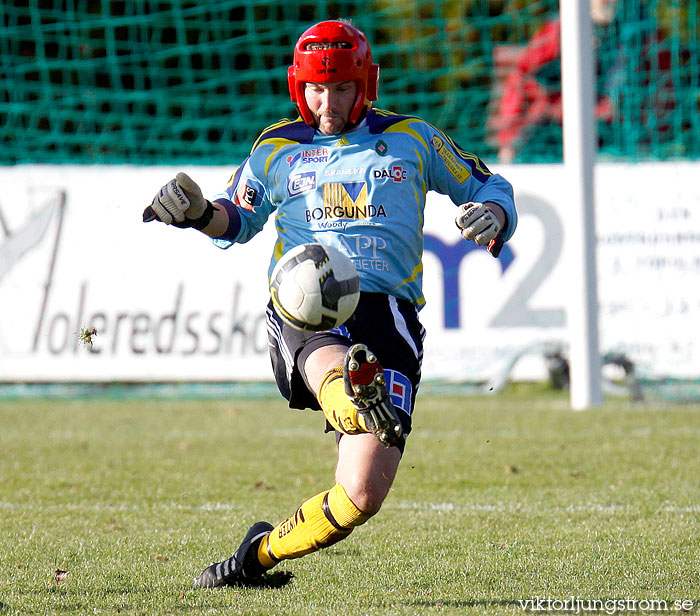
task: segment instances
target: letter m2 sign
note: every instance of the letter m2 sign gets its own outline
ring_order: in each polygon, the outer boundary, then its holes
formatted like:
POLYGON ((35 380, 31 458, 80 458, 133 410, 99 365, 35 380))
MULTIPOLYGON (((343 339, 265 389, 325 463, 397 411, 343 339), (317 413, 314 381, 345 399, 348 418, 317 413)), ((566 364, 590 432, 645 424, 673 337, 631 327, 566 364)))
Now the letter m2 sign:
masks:
MULTIPOLYGON (((460 295, 459 272, 461 261, 473 250, 485 250, 484 246, 480 247, 471 242, 458 241, 454 246, 446 244, 439 238, 430 234, 424 234, 424 248, 437 256, 442 266, 443 272, 444 318, 444 327, 448 329, 460 327, 460 295)), ((509 267, 515 257, 507 244, 501 253, 499 260, 503 272, 509 267)))

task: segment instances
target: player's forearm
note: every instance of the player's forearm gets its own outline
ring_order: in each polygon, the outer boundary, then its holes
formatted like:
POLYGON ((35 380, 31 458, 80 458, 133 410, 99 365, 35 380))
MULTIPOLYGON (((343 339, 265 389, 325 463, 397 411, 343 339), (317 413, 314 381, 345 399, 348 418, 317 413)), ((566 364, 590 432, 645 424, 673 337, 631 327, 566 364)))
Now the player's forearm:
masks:
POLYGON ((237 210, 237 206, 227 199, 218 199, 212 203, 214 209, 214 213, 211 222, 201 231, 210 237, 217 239, 223 239, 234 240, 238 234, 241 227, 241 222, 240 215, 237 210))

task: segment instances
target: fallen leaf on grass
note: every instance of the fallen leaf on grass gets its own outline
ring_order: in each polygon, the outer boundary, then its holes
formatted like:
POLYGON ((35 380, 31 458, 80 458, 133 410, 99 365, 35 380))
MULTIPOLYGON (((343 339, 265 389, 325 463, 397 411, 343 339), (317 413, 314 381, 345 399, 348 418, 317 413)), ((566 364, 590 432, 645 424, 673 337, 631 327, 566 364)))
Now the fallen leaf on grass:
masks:
POLYGON ((126 527, 124 523, 118 520, 112 519, 111 519, 107 522, 109 530, 114 531, 121 531, 125 529, 126 527))
POLYGON ((509 542, 498 543, 494 542, 489 542, 492 547, 499 550, 506 550, 517 545, 518 541, 517 539, 509 543, 509 542))
POLYGON ((61 583, 65 581, 67 579, 68 575, 68 571, 57 569, 55 570, 55 575, 54 579, 55 583, 61 583))

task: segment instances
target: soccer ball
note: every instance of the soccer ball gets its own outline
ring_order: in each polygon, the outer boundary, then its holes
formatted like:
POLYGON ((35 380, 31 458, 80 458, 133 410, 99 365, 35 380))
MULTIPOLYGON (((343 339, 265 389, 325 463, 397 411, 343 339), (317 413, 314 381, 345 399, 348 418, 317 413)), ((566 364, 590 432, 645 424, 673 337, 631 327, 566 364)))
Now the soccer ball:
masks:
POLYGON ((276 312, 286 323, 300 330, 319 331, 331 329, 344 323, 353 313, 358 304, 360 293, 358 275, 352 260, 336 249, 319 243, 310 243, 297 246, 283 255, 273 270, 270 281, 271 299, 276 312))

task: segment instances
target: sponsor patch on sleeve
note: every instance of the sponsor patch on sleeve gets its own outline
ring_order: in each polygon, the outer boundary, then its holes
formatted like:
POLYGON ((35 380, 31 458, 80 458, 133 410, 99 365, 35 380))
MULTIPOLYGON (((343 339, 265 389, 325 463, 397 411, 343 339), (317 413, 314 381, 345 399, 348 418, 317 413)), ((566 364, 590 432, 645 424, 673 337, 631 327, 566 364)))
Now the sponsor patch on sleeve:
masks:
POLYGON ((264 193, 264 189, 261 183, 249 177, 244 183, 240 184, 236 193, 236 204, 248 210, 252 211, 257 207, 261 205, 264 193))
POLYGON ((464 182, 472 174, 466 166, 459 162, 457 157, 445 142, 443 138, 434 133, 430 143, 440 157, 444 160, 446 168, 453 177, 460 183, 464 182))

